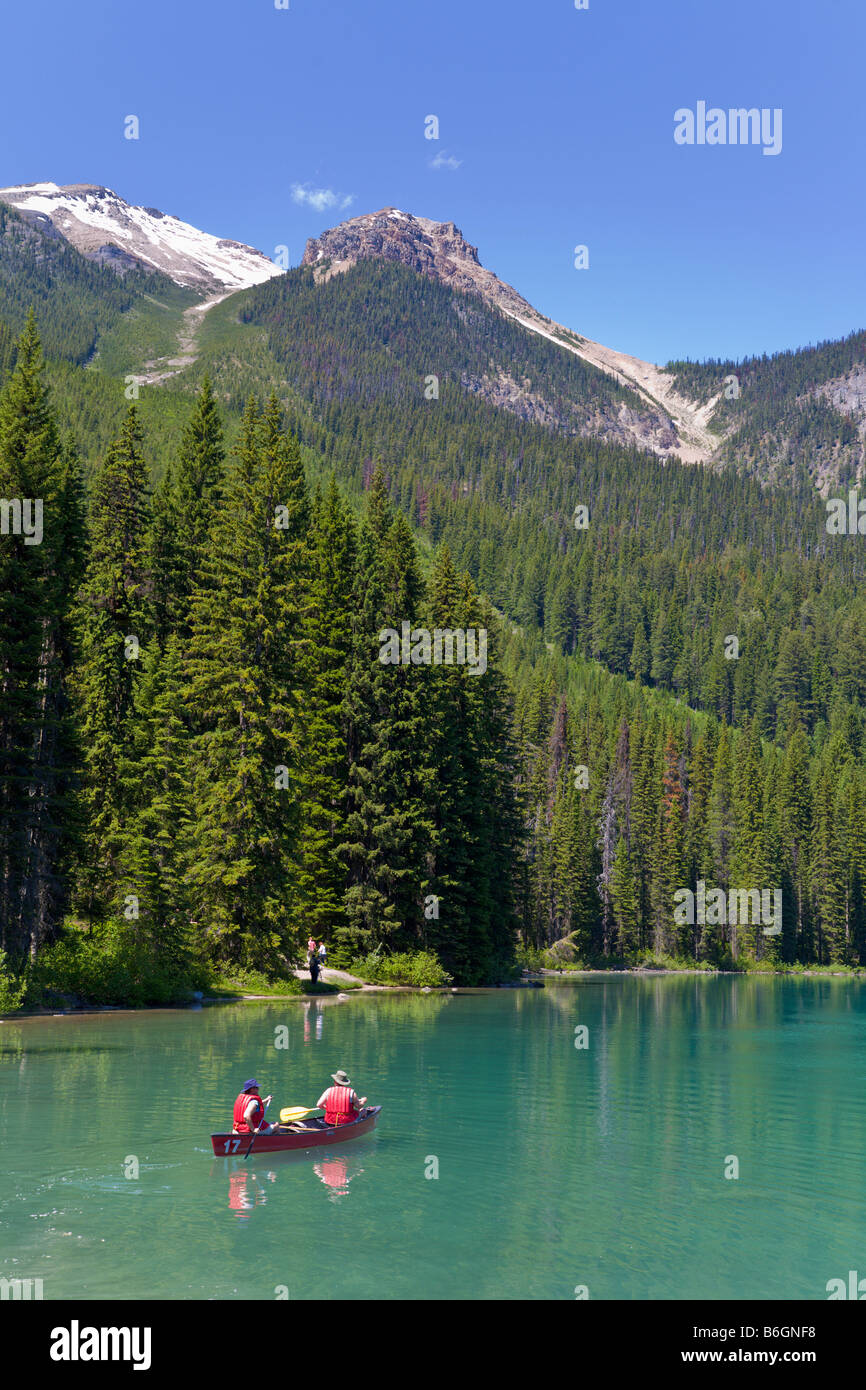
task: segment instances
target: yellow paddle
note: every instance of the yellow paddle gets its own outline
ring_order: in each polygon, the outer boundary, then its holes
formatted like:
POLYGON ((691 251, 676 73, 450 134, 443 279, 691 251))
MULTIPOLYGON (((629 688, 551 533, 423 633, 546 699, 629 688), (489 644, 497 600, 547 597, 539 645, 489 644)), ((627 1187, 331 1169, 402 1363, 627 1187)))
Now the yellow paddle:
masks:
POLYGON ((321 1116, 323 1112, 321 1109, 314 1107, 313 1108, 297 1106, 285 1108, 280 1111, 280 1124, 289 1124, 297 1122, 304 1119, 321 1116))

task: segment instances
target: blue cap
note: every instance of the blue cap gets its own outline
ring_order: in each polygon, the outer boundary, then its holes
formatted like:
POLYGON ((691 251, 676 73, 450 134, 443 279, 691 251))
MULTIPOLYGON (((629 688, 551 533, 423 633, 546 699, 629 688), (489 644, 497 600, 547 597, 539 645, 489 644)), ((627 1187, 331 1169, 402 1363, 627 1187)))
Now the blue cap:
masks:
POLYGON ((250 1079, 243 1084, 242 1091, 246 1092, 250 1090, 257 1090, 260 1084, 254 1079, 250 1079))

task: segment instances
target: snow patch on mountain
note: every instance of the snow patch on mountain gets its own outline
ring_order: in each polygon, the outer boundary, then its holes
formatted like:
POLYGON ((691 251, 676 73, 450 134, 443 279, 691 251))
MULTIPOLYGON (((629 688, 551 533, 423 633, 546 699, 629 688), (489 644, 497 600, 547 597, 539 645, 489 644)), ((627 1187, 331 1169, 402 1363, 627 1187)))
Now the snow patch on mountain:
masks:
POLYGON ((212 235, 157 209, 131 205, 107 187, 88 184, 59 185, 45 182, 18 185, 0 189, 0 199, 36 221, 47 219, 58 232, 85 256, 114 264, 121 270, 127 266, 126 256, 150 269, 161 271, 176 283, 211 294, 224 290, 233 291, 259 284, 283 272, 261 252, 240 242, 212 235), (118 260, 107 253, 109 248, 117 248, 126 255, 118 260))

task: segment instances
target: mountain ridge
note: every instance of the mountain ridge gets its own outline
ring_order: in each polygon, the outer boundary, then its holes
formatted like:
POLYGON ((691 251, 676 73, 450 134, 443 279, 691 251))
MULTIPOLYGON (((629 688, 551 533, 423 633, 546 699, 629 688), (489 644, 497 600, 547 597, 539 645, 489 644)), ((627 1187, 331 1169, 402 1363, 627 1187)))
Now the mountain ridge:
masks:
POLYGON ((625 421, 625 432, 638 447, 649 447, 662 458, 677 453, 685 462, 706 462, 718 442, 705 423, 716 403, 695 403, 677 393, 673 376, 660 367, 590 340, 540 313, 510 285, 482 265, 476 247, 468 243, 454 222, 437 222, 388 206, 377 212, 350 218, 307 242, 301 264, 310 266, 319 282, 344 272, 362 258, 398 261, 453 288, 477 294, 529 330, 546 337, 636 392, 658 416, 657 427, 648 434, 646 429, 625 421))
POLYGON ((257 249, 231 239, 214 236, 156 208, 132 205, 104 185, 81 183, 62 186, 49 181, 0 187, 0 199, 45 230, 47 225, 89 259, 105 263, 122 273, 136 265, 161 272, 182 286, 208 294, 244 289, 281 273, 281 269, 257 249))
MULTIPOLYGON (((366 258, 398 261, 457 290, 474 293, 531 332, 544 336, 634 392, 638 402, 621 404, 616 418, 604 418, 597 426, 605 436, 648 450, 663 458, 676 454, 688 462, 707 462, 717 442, 704 423, 714 405, 695 404, 676 392, 672 378, 661 368, 587 339, 539 313, 519 292, 482 265, 477 248, 468 242, 454 222, 438 222, 390 207, 344 221, 307 242, 301 265, 312 265, 318 283, 366 258)), ((62 237, 84 256, 123 275, 135 268, 154 270, 216 302, 216 296, 250 288, 282 273, 261 251, 230 239, 204 232, 155 207, 133 205, 102 184, 34 182, 0 188, 0 198, 47 235, 62 237)), ((497 364, 496 381, 479 378, 466 386, 509 409, 515 406, 515 392, 507 382, 507 364, 497 364)), ((534 405, 521 402, 518 408, 534 410, 540 420, 551 413, 544 401, 534 405)), ((149 362, 141 380, 158 380, 149 362)), ((183 351, 169 366, 175 369, 184 361, 183 351)))
MULTIPOLYGON (((536 310, 524 296, 483 265, 479 252, 452 220, 440 222, 389 206, 344 220, 307 241, 300 266, 319 288, 363 262, 400 265, 453 291, 456 314, 466 323, 473 316, 461 296, 471 295, 536 339, 543 339, 600 376, 569 391, 552 360, 529 381, 509 354, 480 365, 477 350, 470 348, 473 365, 456 376, 462 389, 501 409, 562 434, 579 434, 692 464, 743 469, 762 481, 782 481, 793 468, 802 470, 822 494, 866 474, 866 333, 828 344, 730 363, 725 361, 651 363, 587 338, 536 310), (622 389, 613 392, 600 384, 602 376, 622 389)), ((140 383, 160 384, 183 373, 194 362, 196 333, 211 306, 242 291, 255 291, 285 274, 258 249, 204 232, 153 206, 132 206, 104 185, 88 183, 61 185, 42 182, 0 188, 0 204, 38 235, 31 255, 57 257, 49 248, 64 245, 131 284, 143 273, 160 275, 200 301, 198 306, 186 304, 173 332, 169 328, 170 310, 148 336, 148 352, 128 364, 140 383)), ((0 295, 0 318, 10 332, 21 313, 7 315, 0 295)), ((135 357, 132 332, 126 331, 126 356, 135 357)), ((420 320, 412 331, 425 335, 420 320)))

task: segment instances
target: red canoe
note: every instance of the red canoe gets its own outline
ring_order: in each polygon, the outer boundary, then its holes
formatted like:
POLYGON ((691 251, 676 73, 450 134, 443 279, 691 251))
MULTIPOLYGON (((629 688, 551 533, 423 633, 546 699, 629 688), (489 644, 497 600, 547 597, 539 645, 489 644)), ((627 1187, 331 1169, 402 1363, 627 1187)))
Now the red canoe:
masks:
MULTIPOLYGON (((321 1118, 296 1123, 281 1132, 257 1135, 252 1146, 252 1155, 293 1150, 302 1150, 342 1143, 371 1132, 376 1127, 382 1106, 373 1106, 365 1109, 357 1120, 339 1127, 326 1126, 321 1118)), ((252 1136, 228 1133, 211 1134, 213 1153, 218 1156, 245 1156, 252 1136)))

